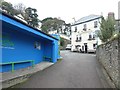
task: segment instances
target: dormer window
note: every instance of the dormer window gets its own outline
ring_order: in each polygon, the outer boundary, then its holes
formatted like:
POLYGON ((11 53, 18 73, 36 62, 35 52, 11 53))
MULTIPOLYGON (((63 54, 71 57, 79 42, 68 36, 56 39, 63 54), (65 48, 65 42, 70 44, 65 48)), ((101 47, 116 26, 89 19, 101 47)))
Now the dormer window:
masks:
POLYGON ((98 26, 98 22, 96 21, 94 21, 94 28, 97 28, 98 26))
POLYGON ((87 29, 87 25, 85 23, 83 29, 85 32, 87 29))

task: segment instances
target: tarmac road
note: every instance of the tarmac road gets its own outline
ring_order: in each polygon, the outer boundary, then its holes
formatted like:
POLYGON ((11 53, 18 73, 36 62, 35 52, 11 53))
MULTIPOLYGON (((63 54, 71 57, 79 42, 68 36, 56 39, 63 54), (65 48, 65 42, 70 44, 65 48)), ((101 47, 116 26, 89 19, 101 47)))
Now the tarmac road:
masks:
POLYGON ((58 62, 52 66, 46 69, 35 74, 27 81, 21 84, 15 86, 14 88, 109 88, 108 84, 106 82, 102 73, 100 69, 100 66, 96 58, 95 54, 91 54, 77 53, 68 51, 64 50, 66 51, 61 51, 61 54, 63 58, 63 60, 58 62))

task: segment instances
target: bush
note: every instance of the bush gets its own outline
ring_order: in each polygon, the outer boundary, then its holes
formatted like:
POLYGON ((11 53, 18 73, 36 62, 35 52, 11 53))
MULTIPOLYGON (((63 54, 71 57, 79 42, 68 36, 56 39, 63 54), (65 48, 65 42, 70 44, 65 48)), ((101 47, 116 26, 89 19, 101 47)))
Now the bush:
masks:
POLYGON ((106 21, 103 17, 102 20, 99 34, 98 35, 100 39, 104 42, 108 41, 112 38, 114 34, 113 34, 115 30, 114 24, 115 26, 115 21, 111 18, 107 18, 106 21))

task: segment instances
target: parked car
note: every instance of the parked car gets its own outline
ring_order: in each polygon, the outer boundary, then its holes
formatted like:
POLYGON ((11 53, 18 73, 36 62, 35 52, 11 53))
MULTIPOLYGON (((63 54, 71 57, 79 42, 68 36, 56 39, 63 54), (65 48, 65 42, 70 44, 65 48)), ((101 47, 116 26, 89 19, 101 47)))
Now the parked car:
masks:
POLYGON ((66 50, 71 50, 71 44, 67 44, 66 50))

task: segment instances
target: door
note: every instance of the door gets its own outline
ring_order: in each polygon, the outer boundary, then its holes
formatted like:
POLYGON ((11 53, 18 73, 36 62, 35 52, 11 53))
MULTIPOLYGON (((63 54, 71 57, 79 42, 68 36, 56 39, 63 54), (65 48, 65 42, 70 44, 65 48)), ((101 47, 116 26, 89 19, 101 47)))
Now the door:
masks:
POLYGON ((87 43, 84 43, 85 49, 85 53, 87 53, 87 47, 88 49, 87 43))

